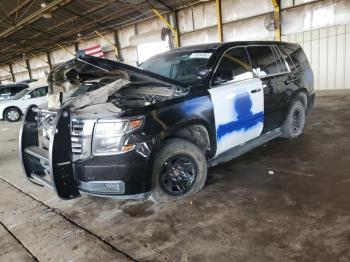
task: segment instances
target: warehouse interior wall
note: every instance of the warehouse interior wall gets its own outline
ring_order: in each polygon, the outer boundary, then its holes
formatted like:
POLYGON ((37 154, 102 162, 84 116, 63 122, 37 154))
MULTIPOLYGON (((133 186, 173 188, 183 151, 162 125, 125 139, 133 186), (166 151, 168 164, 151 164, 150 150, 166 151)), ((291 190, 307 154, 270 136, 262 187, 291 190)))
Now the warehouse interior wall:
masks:
MULTIPOLYGON (((349 84, 350 67, 345 61, 350 61, 350 0, 281 0, 281 15, 282 23, 281 28, 282 40, 301 44, 309 58, 315 75, 315 89, 321 89, 350 88, 349 84)), ((119 50, 119 58, 124 62, 135 66, 140 62, 138 46, 147 43, 159 41, 160 30, 166 26, 157 16, 146 20, 115 29, 111 32, 107 32, 101 37, 94 34, 88 39, 78 41, 77 46, 65 44, 64 49, 58 48, 49 52, 52 66, 73 59, 76 48, 82 49, 100 44, 106 57, 110 59, 116 59, 116 45, 119 50), (158 30, 159 36, 155 34, 158 30), (114 47, 111 43, 115 43, 114 47)), ((274 40, 274 35, 273 25, 271 28, 271 18, 274 10, 271 0, 221 0, 223 31, 223 41, 256 40, 274 40)), ((185 46, 204 43, 218 42, 217 17, 215 5, 215 1, 208 1, 178 10, 178 25, 181 46, 185 46)), ((47 53, 34 57, 28 58, 33 78, 45 77, 49 70, 47 53)), ((27 63, 23 60, 12 64, 16 82, 29 78, 28 70, 24 67, 27 63)), ((4 66, 0 71, 0 77, 3 83, 12 81, 12 77, 8 66, 4 66)), ((174 25, 174 13, 163 14, 167 20, 174 25)))

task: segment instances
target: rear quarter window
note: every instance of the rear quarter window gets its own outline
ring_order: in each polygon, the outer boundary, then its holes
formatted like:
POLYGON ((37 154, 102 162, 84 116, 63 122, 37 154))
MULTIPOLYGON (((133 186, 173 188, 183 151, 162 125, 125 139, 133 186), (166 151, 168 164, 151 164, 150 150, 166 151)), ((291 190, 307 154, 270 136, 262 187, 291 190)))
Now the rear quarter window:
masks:
POLYGON ((28 86, 21 85, 17 85, 19 86, 13 86, 11 89, 11 94, 13 95, 21 91, 27 87, 28 86))
MULTIPOLYGON (((299 70, 303 70, 309 68, 310 68, 310 66, 309 62, 305 53, 300 45, 293 45, 283 44, 279 46, 279 47, 282 53, 290 58, 291 58, 293 65, 294 69, 299 70)), ((289 63, 291 63, 287 61, 289 60, 286 61, 289 63)))
POLYGON ((264 76, 276 74, 280 73, 281 70, 271 47, 269 46, 248 46, 247 48, 253 67, 253 71, 255 75, 259 77, 264 76))

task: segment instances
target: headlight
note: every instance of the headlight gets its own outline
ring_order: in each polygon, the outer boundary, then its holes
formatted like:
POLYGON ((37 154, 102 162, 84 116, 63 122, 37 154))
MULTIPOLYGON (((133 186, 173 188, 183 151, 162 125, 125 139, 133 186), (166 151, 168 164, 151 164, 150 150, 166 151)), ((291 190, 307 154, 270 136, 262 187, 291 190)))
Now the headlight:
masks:
POLYGON ((129 151, 133 149, 135 145, 124 145, 124 141, 127 134, 139 128, 143 125, 143 119, 144 118, 140 117, 135 119, 115 120, 100 120, 96 123, 94 131, 92 146, 92 151, 93 155, 110 155, 117 154, 129 151))

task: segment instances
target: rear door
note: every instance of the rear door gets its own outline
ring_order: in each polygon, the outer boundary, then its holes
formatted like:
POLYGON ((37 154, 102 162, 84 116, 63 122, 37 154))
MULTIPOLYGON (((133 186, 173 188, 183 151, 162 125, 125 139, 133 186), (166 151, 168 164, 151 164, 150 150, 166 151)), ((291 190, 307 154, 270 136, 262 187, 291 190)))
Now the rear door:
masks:
POLYGON ((1 88, 0 89, 0 99, 6 99, 10 97, 10 92, 8 87, 3 87, 1 88))
POLYGON ((248 52, 252 63, 254 76, 261 79, 264 92, 264 107, 265 111, 264 126, 264 132, 269 131, 281 126, 285 116, 286 107, 289 95, 288 91, 285 88, 285 82, 289 76, 282 63, 279 54, 273 45, 252 45, 247 47, 248 52))
POLYGON ((48 87, 46 86, 44 87, 42 87, 35 89, 28 94, 27 97, 29 94, 29 97, 23 99, 23 103, 21 105, 23 108, 23 113, 29 105, 36 105, 40 107, 45 105, 47 103, 47 99, 46 95, 48 91, 48 87))
POLYGON ((215 120, 217 144, 217 149, 216 156, 232 148, 259 136, 263 130, 264 110, 264 99, 261 80, 253 77, 252 67, 245 47, 234 47, 227 50, 222 57, 215 71, 209 91, 213 105, 215 120))

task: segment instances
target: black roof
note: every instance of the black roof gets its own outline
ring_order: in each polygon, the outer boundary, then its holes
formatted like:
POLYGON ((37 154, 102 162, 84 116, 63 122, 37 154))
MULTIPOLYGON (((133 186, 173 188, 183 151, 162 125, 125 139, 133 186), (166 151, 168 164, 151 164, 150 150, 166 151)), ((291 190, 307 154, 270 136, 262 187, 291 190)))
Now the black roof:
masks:
POLYGON ((209 43, 205 44, 193 45, 181 47, 172 49, 168 51, 169 53, 176 52, 186 51, 203 50, 211 50, 216 49, 220 46, 224 44, 225 43, 209 43))
POLYGON ((5 88, 20 87, 26 87, 24 88, 28 87, 28 85, 23 83, 18 83, 16 84, 10 84, 0 85, 0 89, 5 88))
POLYGON ((241 45, 258 44, 263 44, 268 45, 275 44, 279 45, 280 44, 293 44, 295 43, 291 43, 276 41, 232 41, 232 42, 212 43, 201 44, 197 45, 193 45, 176 48, 173 49, 167 52, 168 53, 186 51, 205 50, 214 50, 220 48, 218 47, 227 46, 241 45))

